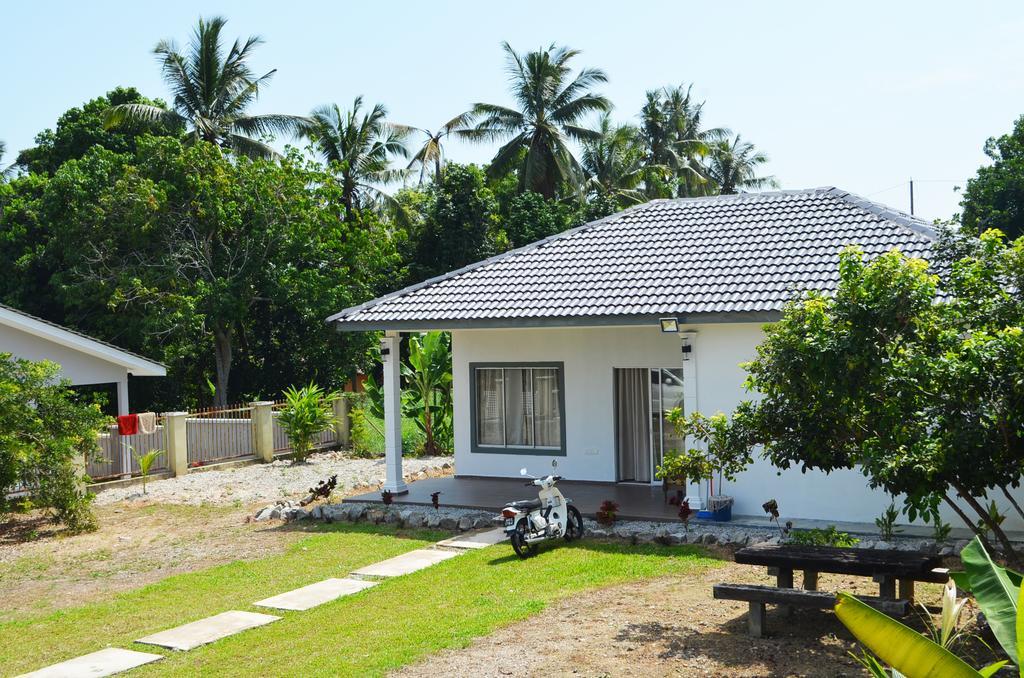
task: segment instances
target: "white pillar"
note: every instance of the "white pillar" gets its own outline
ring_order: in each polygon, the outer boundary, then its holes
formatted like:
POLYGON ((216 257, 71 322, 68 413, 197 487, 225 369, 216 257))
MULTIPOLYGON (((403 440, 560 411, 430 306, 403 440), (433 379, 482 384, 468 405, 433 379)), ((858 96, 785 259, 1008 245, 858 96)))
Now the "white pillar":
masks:
POLYGON ((117 409, 118 415, 125 415, 130 413, 128 386, 127 377, 127 373, 125 376, 117 382, 117 409))
POLYGON ((383 488, 395 494, 405 493, 409 490, 404 482, 402 470, 402 447, 401 396, 400 333, 388 331, 380 342, 383 366, 384 411, 385 417, 384 424, 386 479, 383 488))
POLYGON ((251 402, 251 418, 253 453, 260 462, 269 463, 274 461, 273 420, 272 401, 251 402))
POLYGON ((188 474, 187 420, 188 412, 166 412, 164 416, 165 439, 167 447, 166 453, 169 467, 175 476, 182 476, 188 474))
MULTIPOLYGON (((697 334, 695 330, 681 330, 680 335, 683 346, 689 346, 689 351, 683 353, 682 369, 683 373, 683 412, 687 415, 699 411, 697 393, 697 334)), ((687 482, 687 497, 696 498, 700 497, 701 488, 699 483, 687 482)), ((689 447, 689 441, 684 441, 684 449, 689 447)), ((692 508, 696 508, 692 501, 691 503, 692 508)))
MULTIPOLYGON (((117 409, 118 415, 125 415, 130 413, 129 397, 128 390, 127 371, 122 378, 117 382, 117 409)), ((133 466, 132 461, 132 453, 129 443, 123 438, 119 437, 120 445, 120 466, 122 473, 122 478, 130 478, 133 466)))

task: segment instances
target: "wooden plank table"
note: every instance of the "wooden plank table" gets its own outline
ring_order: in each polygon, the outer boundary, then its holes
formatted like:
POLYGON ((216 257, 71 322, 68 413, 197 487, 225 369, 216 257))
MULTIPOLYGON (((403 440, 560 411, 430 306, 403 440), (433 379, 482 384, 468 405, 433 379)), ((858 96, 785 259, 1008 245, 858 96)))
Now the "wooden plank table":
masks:
POLYGON ((781 588, 793 588, 793 574, 796 569, 804 572, 804 589, 817 590, 818 576, 821 572, 871 577, 879 584, 879 598, 896 599, 896 584, 899 583, 899 598, 913 601, 915 581, 945 582, 945 572, 935 569, 942 563, 939 556, 916 552, 781 544, 760 544, 738 550, 734 555, 735 563, 764 566, 777 576, 777 586, 781 588))

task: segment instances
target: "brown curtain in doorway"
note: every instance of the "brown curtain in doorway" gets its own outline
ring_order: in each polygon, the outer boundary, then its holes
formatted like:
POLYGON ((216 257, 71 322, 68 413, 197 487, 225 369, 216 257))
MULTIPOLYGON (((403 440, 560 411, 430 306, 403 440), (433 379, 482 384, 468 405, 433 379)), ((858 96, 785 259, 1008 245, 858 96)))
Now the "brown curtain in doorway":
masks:
POLYGON ((616 409, 616 442, 619 480, 632 480, 640 482, 650 482, 652 471, 650 464, 650 384, 649 369, 615 369, 616 409))

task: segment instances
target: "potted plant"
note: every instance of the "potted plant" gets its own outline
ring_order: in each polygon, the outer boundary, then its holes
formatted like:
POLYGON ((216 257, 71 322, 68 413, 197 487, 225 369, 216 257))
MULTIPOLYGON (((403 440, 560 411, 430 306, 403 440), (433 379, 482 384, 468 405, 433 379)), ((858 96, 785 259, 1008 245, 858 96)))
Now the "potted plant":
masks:
POLYGON ((717 413, 709 417, 697 411, 685 416, 680 407, 668 411, 666 417, 680 438, 700 445, 673 452, 666 456, 665 463, 658 467, 658 473, 670 476, 677 481, 681 477, 690 480, 707 489, 703 509, 697 512, 698 518, 726 521, 731 520, 732 497, 723 493, 722 487, 724 480, 734 481, 736 475, 751 463, 750 449, 741 433, 723 413, 717 413))

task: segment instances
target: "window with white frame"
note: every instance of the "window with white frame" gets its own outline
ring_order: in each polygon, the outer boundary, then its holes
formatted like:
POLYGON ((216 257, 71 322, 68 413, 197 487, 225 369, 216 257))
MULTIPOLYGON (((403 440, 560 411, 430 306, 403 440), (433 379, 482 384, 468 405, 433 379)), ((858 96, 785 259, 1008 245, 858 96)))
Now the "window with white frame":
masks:
POLYGON ((471 376, 473 388, 474 448, 483 451, 559 454, 563 452, 563 431, 562 370, 560 365, 543 364, 534 366, 502 365, 473 366, 471 376))

